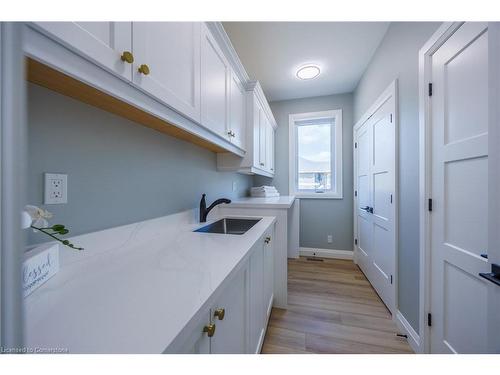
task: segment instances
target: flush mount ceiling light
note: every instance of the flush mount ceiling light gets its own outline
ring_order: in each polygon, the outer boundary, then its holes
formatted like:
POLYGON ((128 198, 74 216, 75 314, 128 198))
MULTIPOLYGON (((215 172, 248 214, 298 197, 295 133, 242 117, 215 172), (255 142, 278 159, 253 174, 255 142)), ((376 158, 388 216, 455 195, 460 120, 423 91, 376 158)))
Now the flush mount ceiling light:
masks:
POLYGON ((299 79, 303 80, 307 80, 312 79, 320 75, 320 70, 319 66, 310 64, 301 67, 297 70, 296 75, 299 79))

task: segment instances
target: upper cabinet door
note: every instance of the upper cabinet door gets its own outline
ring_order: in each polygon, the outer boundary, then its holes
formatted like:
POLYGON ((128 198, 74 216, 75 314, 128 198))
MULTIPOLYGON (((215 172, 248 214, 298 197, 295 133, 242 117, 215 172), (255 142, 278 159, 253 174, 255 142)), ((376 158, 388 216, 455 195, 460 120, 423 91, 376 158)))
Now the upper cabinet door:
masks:
POLYGON ((130 22, 36 22, 34 24, 69 49, 74 51, 109 71, 122 77, 128 80, 132 80, 132 64, 129 55, 122 60, 121 56, 126 52, 131 53, 132 38, 130 22))
POLYGON ((203 23, 202 30, 201 53, 201 101, 202 105, 201 112, 201 122, 205 127, 226 138, 229 130, 229 93, 230 87, 229 82, 231 73, 229 64, 207 27, 203 23))
POLYGON ((275 131, 272 125, 268 121, 267 126, 266 148, 266 168, 269 172, 274 173, 274 149, 275 135, 275 131))
POLYGON ((268 121, 264 111, 260 107, 259 114, 259 167, 264 170, 268 169, 266 161, 267 161, 267 146, 266 141, 268 134, 268 121))
POLYGON ((145 91, 176 110, 196 121, 200 122, 200 23, 192 22, 134 22, 132 26, 134 63, 133 82, 145 91))
POLYGON ((230 107, 230 138, 232 142, 240 148, 245 149, 246 133, 246 92, 241 82, 236 75, 232 72, 231 77, 230 96, 231 94, 230 107))

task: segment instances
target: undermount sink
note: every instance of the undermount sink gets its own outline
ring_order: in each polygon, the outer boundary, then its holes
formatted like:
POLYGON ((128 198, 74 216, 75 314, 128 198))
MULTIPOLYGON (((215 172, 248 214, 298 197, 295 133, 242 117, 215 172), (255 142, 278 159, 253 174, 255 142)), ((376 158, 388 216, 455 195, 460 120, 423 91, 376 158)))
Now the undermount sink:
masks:
POLYGON ((194 232, 211 233, 228 234, 241 235, 245 233, 262 219, 254 219, 232 218, 224 218, 195 230, 194 232))

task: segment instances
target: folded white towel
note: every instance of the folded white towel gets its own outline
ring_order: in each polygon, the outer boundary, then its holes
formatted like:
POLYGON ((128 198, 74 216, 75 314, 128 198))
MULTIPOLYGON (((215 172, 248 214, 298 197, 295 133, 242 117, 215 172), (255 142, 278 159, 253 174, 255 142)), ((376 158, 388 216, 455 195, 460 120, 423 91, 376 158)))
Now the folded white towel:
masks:
POLYGON ((273 186, 262 186, 258 187, 253 187, 252 186, 251 191, 262 192, 277 192, 276 188, 273 186))
POLYGON ((251 196, 254 197, 265 197, 263 198, 272 197, 278 197, 281 195, 277 192, 251 192, 251 196))

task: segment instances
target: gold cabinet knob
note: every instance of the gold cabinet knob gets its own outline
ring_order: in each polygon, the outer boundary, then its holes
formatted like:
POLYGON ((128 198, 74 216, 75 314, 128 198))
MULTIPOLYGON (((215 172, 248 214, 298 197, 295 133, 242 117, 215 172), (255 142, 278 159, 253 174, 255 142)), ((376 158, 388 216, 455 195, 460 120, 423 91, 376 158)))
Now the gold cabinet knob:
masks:
POLYGON ((149 65, 143 64, 139 66, 138 71, 143 74, 145 75, 149 75, 150 71, 149 67, 147 66, 149 65))
POLYGON ((214 336, 216 327, 215 324, 208 324, 210 325, 206 325, 203 330, 204 333, 207 333, 207 336, 210 337, 214 336))
POLYGON ((216 317, 220 320, 223 320, 225 315, 225 309, 223 308, 217 308, 214 313, 214 317, 216 317))
POLYGON ((134 58, 132 53, 128 51, 124 51, 121 56, 121 60, 130 64, 134 62, 134 58))
POLYGON ((270 243, 271 239, 271 238, 272 237, 268 236, 266 237, 264 242, 267 244, 270 243))

